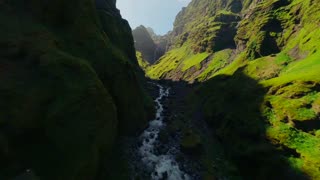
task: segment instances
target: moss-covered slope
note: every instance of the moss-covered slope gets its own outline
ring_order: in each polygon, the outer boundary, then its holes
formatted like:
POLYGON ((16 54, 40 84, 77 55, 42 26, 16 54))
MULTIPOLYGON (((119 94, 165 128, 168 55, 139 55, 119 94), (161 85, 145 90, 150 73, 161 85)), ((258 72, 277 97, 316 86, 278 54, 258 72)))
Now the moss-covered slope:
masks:
POLYGON ((136 54, 139 66, 144 70, 150 65, 150 63, 144 59, 141 52, 137 51, 136 54))
POLYGON ((176 57, 172 58, 170 51, 164 56, 153 66, 146 71, 148 76, 152 78, 180 79, 190 81, 198 80, 203 81, 212 77, 220 72, 234 72, 235 68, 240 66, 244 60, 250 60, 282 52, 296 60, 305 58, 309 54, 313 52, 317 47, 318 32, 316 23, 318 19, 319 6, 313 1, 285 0, 243 1, 232 0, 228 1, 215 1, 199 0, 192 2, 178 14, 173 31, 170 35, 171 51, 179 51, 180 55, 176 57), (207 53, 209 56, 198 56, 203 53, 207 53), (196 57, 196 62, 188 59, 196 57), (231 64, 225 71, 221 69, 231 64), (178 67, 173 70, 169 67, 173 66, 178 67), (225 57, 221 60, 219 56, 225 57))
POLYGON ((216 134, 221 140, 230 156, 238 166, 240 171, 245 179, 274 179, 281 177, 286 179, 299 178, 320 179, 320 168, 319 107, 319 90, 320 38, 319 34, 320 10, 319 2, 309 0, 277 0, 243 1, 239 0, 221 1, 193 0, 188 7, 181 11, 177 17, 174 30, 171 36, 171 50, 154 65, 146 69, 147 76, 156 79, 162 79, 183 80, 191 82, 197 81, 201 82, 197 89, 190 99, 190 104, 194 104, 197 110, 200 106, 206 119, 212 126, 216 134))
POLYGON ((42 1, 36 0, 28 1, 20 0, 0 2, 0 103, 0 180, 15 176, 30 168, 35 175, 43 179, 93 179, 108 178, 108 167, 113 163, 109 160, 116 137, 119 133, 126 134, 134 133, 145 125, 149 100, 140 87, 141 73, 138 67, 130 28, 127 22, 121 18, 113 0, 101 0, 95 2, 91 0, 69 1, 42 1))

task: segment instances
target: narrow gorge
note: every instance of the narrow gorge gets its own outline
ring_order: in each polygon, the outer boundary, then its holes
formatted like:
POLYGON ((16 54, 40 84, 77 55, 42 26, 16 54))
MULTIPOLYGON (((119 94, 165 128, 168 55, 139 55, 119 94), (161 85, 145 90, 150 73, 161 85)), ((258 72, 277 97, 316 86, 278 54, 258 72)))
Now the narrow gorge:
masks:
POLYGON ((154 13, 140 17, 135 11, 132 16, 161 24, 153 15, 160 12, 166 19, 177 4, 184 6, 176 16, 172 28, 166 34, 158 35, 159 30, 146 24, 132 26, 133 22, 124 19, 125 10, 117 7, 120 1, 132 9, 142 2, 130 0, 0 0, 0 180, 217 180, 257 180, 283 179, 320 180, 320 3, 316 0, 218 0, 162 1, 144 1, 146 12, 154 13), (161 7, 165 7, 167 11, 160 11, 161 7))

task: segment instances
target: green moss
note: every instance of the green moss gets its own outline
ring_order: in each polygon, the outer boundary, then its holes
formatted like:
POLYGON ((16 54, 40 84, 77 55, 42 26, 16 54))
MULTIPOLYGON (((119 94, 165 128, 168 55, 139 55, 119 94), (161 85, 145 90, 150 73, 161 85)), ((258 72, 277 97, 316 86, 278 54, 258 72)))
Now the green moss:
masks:
POLYGON ((270 142, 264 140, 265 128, 266 128, 261 105, 264 101, 266 89, 259 84, 258 81, 249 77, 243 72, 244 68, 235 72, 232 76, 220 75, 216 76, 200 85, 193 95, 197 97, 191 101, 199 102, 195 103, 202 108, 205 118, 214 130, 215 134, 217 135, 224 146, 229 156, 236 164, 240 172, 242 177, 252 177, 256 179, 267 176, 271 178, 274 175, 278 177, 282 176, 285 177, 285 168, 290 168, 286 161, 283 160, 281 155, 275 150, 270 142), (270 174, 267 172, 274 172, 270 174))
POLYGON ((226 49, 218 52, 212 55, 214 56, 210 59, 210 63, 206 66, 208 66, 197 78, 199 81, 203 81, 209 78, 209 77, 229 64, 230 59, 232 56, 232 52, 234 52, 230 49, 226 49))
POLYGON ((287 54, 282 52, 278 54, 277 55, 275 61, 276 64, 285 66, 293 61, 292 58, 287 54))
POLYGON ((268 116, 266 114, 271 125, 267 131, 267 136, 275 143, 286 147, 298 153, 298 156, 293 154, 289 155, 288 159, 293 168, 303 171, 314 179, 319 178, 320 173, 318 169, 316 168, 319 163, 320 159, 314 157, 319 157, 319 148, 314 148, 320 146, 320 142, 318 138, 315 137, 310 129, 315 129, 317 133, 317 127, 313 125, 307 125, 307 121, 312 121, 317 118, 317 113, 314 111, 313 104, 317 104, 317 100, 320 96, 317 92, 317 83, 305 82, 301 81, 297 81, 285 85, 275 86, 270 89, 269 93, 273 93, 265 98, 270 101, 271 109, 266 108, 266 112, 270 111, 268 116), (303 127, 301 123, 306 123, 303 127), (296 125, 298 122, 301 124, 296 125))
POLYGON ((320 81, 319 74, 317 70, 318 69, 320 68, 320 61, 318 61, 320 53, 316 53, 300 61, 294 62, 290 64, 286 68, 282 73, 281 71, 280 77, 275 78, 262 82, 266 85, 277 85, 284 84, 290 82, 294 80, 311 81, 320 81))
POLYGON ((227 66, 216 73, 212 75, 211 75, 210 79, 211 78, 218 75, 231 75, 235 73, 238 69, 246 65, 247 63, 246 59, 243 57, 245 56, 244 53, 242 53, 235 57, 235 59, 227 66))
POLYGON ((141 52, 138 52, 137 50, 136 54, 139 66, 144 70, 147 69, 147 68, 150 64, 145 60, 143 58, 141 52))
POLYGON ((274 108, 274 112, 278 120, 282 121, 286 119, 290 121, 295 120, 300 121, 312 119, 316 118, 316 113, 311 109, 306 107, 312 104, 315 99, 319 96, 312 90, 312 87, 302 83, 294 83, 294 84, 280 88, 275 95, 270 96, 270 101, 273 108, 274 108))
POLYGON ((291 166, 297 170, 302 169, 303 164, 303 160, 299 159, 301 158, 289 157, 288 160, 291 166))
POLYGON ((254 60, 248 63, 246 68, 246 72, 249 76, 254 78, 258 80, 269 79, 274 78, 272 77, 277 77, 280 72, 282 68, 276 61, 278 61, 273 57, 265 57, 254 60))
POLYGON ((202 53, 194 55, 188 57, 188 58, 183 61, 183 64, 182 71, 185 71, 191 68, 191 67, 195 67, 198 71, 199 70, 201 66, 201 62, 205 60, 209 55, 208 53, 202 53))
POLYGON ((166 55, 165 55, 158 60, 157 63, 152 66, 149 67, 146 72, 146 75, 151 78, 158 79, 164 75, 164 74, 176 69, 177 69, 180 64, 182 64, 183 60, 188 58, 189 57, 193 54, 189 49, 189 46, 186 45, 180 48, 174 49, 166 53, 166 55))
MULTIPOLYGON (((137 65, 130 28, 126 22, 121 19, 115 8, 114 2, 107 1, 110 14, 104 14, 110 26, 104 24, 103 18, 98 16, 93 1, 84 0, 75 2, 57 1, 44 3, 34 0, 29 7, 21 2, 15 1, 0 7, 0 67, 0 79, 3 83, 0 87, 0 95, 2 100, 0 104, 0 126, 10 128, 14 134, 4 131, 0 132, 10 143, 9 150, 5 156, 6 160, 1 162, 0 176, 9 179, 30 167, 40 179, 95 179, 99 173, 105 175, 102 179, 108 178, 108 166, 113 163, 110 159, 115 140, 119 133, 128 134, 144 127, 147 117, 146 109, 153 105, 141 88, 139 79, 141 75, 137 65), (117 41, 113 39, 116 33, 117 41)), ((0 146, 0 157, 4 151, 0 146)))
POLYGON ((300 154, 300 157, 295 160, 293 166, 302 170, 315 179, 319 178, 320 173, 319 172, 318 165, 320 161, 319 157, 320 153, 319 148, 320 139, 317 138, 307 133, 299 131, 293 128, 288 125, 280 124, 276 126, 268 129, 267 134, 269 138, 277 140, 277 142, 295 150, 296 152, 300 154))
MULTIPOLYGON (((197 80, 201 82, 192 95, 190 102, 194 107, 201 106, 206 119, 222 142, 230 156, 241 169, 245 160, 254 160, 244 166, 254 166, 257 170, 254 179, 259 179, 259 173, 264 174, 287 172, 289 168, 298 177, 303 174, 314 179, 319 179, 320 170, 316 167, 319 162, 319 125, 318 120, 320 109, 319 97, 320 67, 319 62, 320 34, 317 22, 320 22, 320 6, 312 0, 294 0, 290 1, 272 0, 258 2, 249 0, 242 1, 243 9, 238 11, 230 11, 229 5, 236 2, 232 1, 219 1, 215 2, 200 0, 192 3, 177 16, 175 24, 175 31, 178 35, 173 37, 171 50, 155 66, 148 70, 150 77, 192 81, 197 80), (237 31, 234 39, 226 44, 232 47, 221 46, 219 39, 226 39, 220 32, 229 32, 231 37, 233 27, 237 31), (208 54, 205 62, 201 57, 202 51, 208 54), (268 142, 257 138, 267 136, 268 142), (199 58, 188 58, 194 55, 199 58), (238 160, 245 156, 244 161, 238 160), (259 164, 253 161, 259 159, 259 164), (237 20, 240 13, 242 18, 237 20), (235 151, 242 148, 242 152, 235 151), (233 46, 233 41, 238 46, 233 46)), ((245 173, 245 177, 253 177, 245 173)))
POLYGON ((313 106, 312 106, 314 111, 318 114, 320 114, 320 95, 318 95, 319 97, 313 102, 313 106))

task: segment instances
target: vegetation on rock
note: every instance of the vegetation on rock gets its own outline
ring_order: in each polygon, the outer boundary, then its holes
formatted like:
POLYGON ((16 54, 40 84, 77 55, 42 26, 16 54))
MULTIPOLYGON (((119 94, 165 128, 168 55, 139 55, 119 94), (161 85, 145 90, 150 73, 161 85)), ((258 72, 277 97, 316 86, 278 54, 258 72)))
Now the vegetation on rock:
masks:
POLYGON ((320 24, 320 5, 314 0, 194 0, 177 15, 173 30, 164 36, 157 36, 152 29, 141 26, 132 31, 127 21, 122 18, 114 0, 45 1, 1 0, 0 6, 0 179, 10 179, 18 175, 28 173, 41 179, 110 179, 129 178, 124 167, 128 160, 122 159, 120 148, 116 144, 119 136, 135 134, 144 128, 154 109, 152 101, 144 89, 145 83, 141 67, 149 78, 193 83, 192 87, 183 82, 176 84, 180 94, 178 102, 172 102, 168 107, 181 106, 168 124, 168 131, 160 134, 160 140, 176 133, 181 150, 199 161, 204 178, 224 177, 229 173, 231 179, 320 179, 320 24))
POLYGON ((174 24, 174 28, 170 35, 170 50, 153 65, 149 66, 145 69, 147 76, 156 79, 170 79, 175 81, 180 80, 191 82, 197 82, 195 92, 189 97, 189 102, 196 112, 201 107, 206 120, 211 126, 215 135, 220 139, 228 155, 236 164, 242 177, 251 179, 290 178, 304 178, 320 179, 320 174, 319 103, 319 76, 320 48, 319 39, 320 5, 313 0, 229 0, 225 1, 194 0, 179 13, 174 24))
POLYGON ((0 78, 1 82, 0 89, 0 179, 9 179, 29 169, 41 179, 105 179, 113 172, 107 171, 111 165, 110 156, 114 147, 114 143, 119 134, 132 134, 146 126, 148 113, 152 112, 152 104, 142 88, 142 73, 138 67, 130 28, 127 21, 123 20, 115 6, 115 0, 97 0, 95 4, 92 0, 70 1, 24 1, 20 0, 10 1, 0 1, 0 78))

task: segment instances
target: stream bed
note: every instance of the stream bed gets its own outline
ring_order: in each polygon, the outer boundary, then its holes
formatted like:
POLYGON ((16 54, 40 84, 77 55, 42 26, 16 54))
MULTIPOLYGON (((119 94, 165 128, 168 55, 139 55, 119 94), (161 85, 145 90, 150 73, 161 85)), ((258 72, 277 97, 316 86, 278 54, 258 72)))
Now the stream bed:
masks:
POLYGON ((138 139, 138 144, 134 150, 133 155, 135 160, 131 162, 132 169, 136 175, 133 176, 145 179, 160 180, 164 179, 167 180, 188 180, 193 179, 192 177, 182 170, 181 166, 176 159, 176 155, 180 154, 179 145, 176 141, 171 142, 167 144, 162 144, 159 138, 161 131, 165 130, 166 126, 166 119, 165 113, 166 109, 163 104, 164 100, 169 96, 170 92, 170 88, 157 84, 153 84, 158 87, 159 91, 158 97, 154 100, 156 105, 156 115, 154 120, 150 121, 148 126, 143 132, 138 139))

